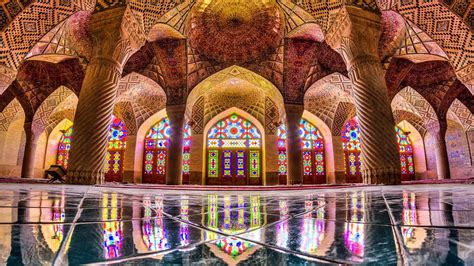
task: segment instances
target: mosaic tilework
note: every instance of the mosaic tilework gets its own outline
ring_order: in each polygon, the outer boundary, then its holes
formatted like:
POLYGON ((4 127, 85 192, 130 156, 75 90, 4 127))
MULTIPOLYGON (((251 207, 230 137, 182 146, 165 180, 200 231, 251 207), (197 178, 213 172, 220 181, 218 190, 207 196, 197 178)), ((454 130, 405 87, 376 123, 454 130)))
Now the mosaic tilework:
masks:
POLYGON ((4 131, 4 132, 8 131, 11 122, 15 120, 20 117, 24 117, 24 113, 22 108, 18 100, 15 99, 9 103, 6 107, 0 114, 0 131, 4 131))
POLYGON ((449 109, 450 111, 454 113, 461 123, 460 123, 463 127, 465 131, 469 131, 474 130, 474 114, 470 112, 464 104, 459 101, 459 100, 455 99, 449 109))
POLYGON ((43 131, 48 125, 48 121, 50 116, 58 105, 70 96, 75 94, 69 89, 67 87, 61 86, 47 97, 42 103, 37 110, 33 118, 33 128, 39 133, 43 131))
POLYGON ((1 32, 0 39, 0 62, 10 68, 16 69, 30 49, 39 39, 62 21, 67 18, 75 12, 79 11, 79 7, 74 1, 55 0, 47 1, 35 2, 31 4, 25 9, 1 32))
POLYGON ((266 97, 265 100, 265 134, 276 134, 277 132, 277 125, 279 121, 280 116, 274 102, 268 97, 266 97))
POLYGON ((193 107, 192 108, 192 134, 194 135, 199 134, 203 134, 204 126, 204 97, 200 97, 195 103, 193 107))
POLYGON ((444 50, 449 57, 451 62, 456 69, 460 69, 474 62, 474 40, 472 32, 469 27, 460 17, 455 14, 445 5, 440 2, 435 1, 415 0, 389 0, 385 1, 380 1, 379 5, 383 10, 390 9, 398 11, 403 16, 425 32, 435 40, 444 50))

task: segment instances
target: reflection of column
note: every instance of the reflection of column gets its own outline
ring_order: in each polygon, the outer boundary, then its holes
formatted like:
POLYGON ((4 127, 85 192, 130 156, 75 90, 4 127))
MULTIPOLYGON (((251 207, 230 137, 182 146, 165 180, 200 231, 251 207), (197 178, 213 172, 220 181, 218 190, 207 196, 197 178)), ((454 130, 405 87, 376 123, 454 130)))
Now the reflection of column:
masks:
POLYGON ((397 142, 394 129, 395 125, 392 113, 383 71, 378 54, 378 40, 381 33, 381 19, 378 13, 351 6, 345 6, 338 15, 338 23, 333 23, 333 27, 328 31, 327 40, 329 44, 340 52, 345 61, 352 84, 356 105, 356 111, 359 121, 361 135, 362 169, 363 182, 370 184, 395 184, 400 183, 400 165, 397 142))
POLYGON ((189 209, 189 200, 187 196, 183 196, 181 197, 180 206, 180 217, 183 221, 187 221, 186 222, 181 222, 180 225, 180 244, 181 246, 185 246, 189 245, 189 226, 187 222, 189 222, 189 213, 188 215, 189 209))
POLYGON ((438 179, 450 179, 450 171, 448 154, 446 144, 446 140, 445 138, 447 127, 446 125, 439 127, 435 128, 433 133, 435 144, 436 161, 437 169, 437 173, 438 179))
POLYGON ((35 158, 37 145, 39 134, 35 133, 32 129, 32 122, 26 122, 24 126, 26 138, 24 154, 22 165, 22 169, 21 176, 23 178, 33 178, 34 174, 35 158))
POLYGON ((166 165, 166 184, 171 185, 177 185, 181 184, 182 176, 182 163, 183 141, 184 119, 185 109, 185 105, 176 105, 174 106, 167 106, 166 109, 168 118, 170 122, 170 136, 168 146, 168 157, 166 165))
POLYGON ((108 134, 116 96, 118 82, 121 77, 122 69, 129 56, 143 44, 144 40, 140 31, 141 27, 130 10, 123 8, 118 8, 92 15, 90 26, 93 43, 94 53, 87 67, 80 94, 74 121, 74 131, 72 136, 73 142, 71 147, 70 164, 67 182, 77 184, 95 184, 104 182, 104 166, 107 150, 108 134), (122 24, 128 26, 122 28, 122 24))
POLYGON ((277 225, 276 245, 283 248, 287 248, 289 237, 288 221, 289 217, 288 201, 286 200, 281 199, 280 201, 279 199, 279 215, 280 221, 277 225))
POLYGON ((287 118, 287 160, 288 180, 289 184, 302 184, 302 162, 303 164, 301 139, 299 131, 300 131, 300 123, 304 109, 304 105, 294 105, 286 104, 285 106, 287 118))

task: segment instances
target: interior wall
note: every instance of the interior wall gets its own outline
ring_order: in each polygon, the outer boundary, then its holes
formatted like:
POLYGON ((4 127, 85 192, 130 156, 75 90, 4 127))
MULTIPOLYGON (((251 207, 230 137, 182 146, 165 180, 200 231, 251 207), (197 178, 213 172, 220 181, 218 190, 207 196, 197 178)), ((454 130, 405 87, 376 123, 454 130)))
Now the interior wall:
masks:
POLYGON ((44 169, 47 143, 48 138, 46 130, 39 136, 35 153, 34 170, 34 174, 32 175, 36 178, 44 178, 45 176, 45 167, 44 169))
POLYGON ((449 162, 450 166, 451 174, 451 178, 467 178, 474 177, 474 168, 471 163, 471 157, 469 143, 467 138, 468 136, 461 125, 459 123, 449 120, 448 121, 448 128, 446 134, 446 142, 449 162))
POLYGON ((0 176, 21 176, 21 166, 23 157, 24 141, 25 137, 24 134, 24 118, 20 118, 13 121, 10 125, 7 132, 3 133, 4 143, 3 148, 1 152, 0 169, 0 176))

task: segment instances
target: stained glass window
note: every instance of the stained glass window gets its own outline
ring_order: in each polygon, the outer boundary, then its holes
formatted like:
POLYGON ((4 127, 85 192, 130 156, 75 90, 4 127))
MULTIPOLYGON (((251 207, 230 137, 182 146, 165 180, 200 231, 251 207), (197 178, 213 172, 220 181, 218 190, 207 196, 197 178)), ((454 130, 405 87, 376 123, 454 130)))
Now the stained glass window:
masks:
POLYGON ((258 129, 249 121, 236 114, 233 114, 220 120, 208 131, 207 140, 208 151, 207 152, 207 184, 232 184, 237 185, 253 184, 257 185, 261 183, 261 135, 258 129))
MULTIPOLYGON (((313 124, 303 118, 300 123, 300 128, 299 133, 302 141, 303 157, 303 173, 304 177, 303 182, 312 184, 315 183, 325 183, 325 168, 324 145, 324 141, 320 132, 313 124)), ((280 177, 286 177, 287 173, 287 131, 286 127, 283 123, 278 129, 278 166, 280 179, 284 179, 280 177)), ((279 182, 283 184, 287 182, 279 182)))
POLYGON ((280 182, 280 184, 287 184, 286 178, 287 174, 287 133, 285 124, 283 124, 278 127, 278 138, 277 142, 278 152, 278 171, 280 182))
POLYGON ((71 138, 73 127, 72 129, 72 126, 63 132, 58 144, 57 155, 56 164, 64 166, 67 169, 69 161, 69 153, 71 146, 71 138))
POLYGON ((124 153, 126 146, 126 141, 127 133, 125 125, 122 120, 114 116, 109 130, 108 139, 108 152, 106 156, 105 180, 110 182, 113 181, 121 182, 123 177, 123 167, 124 153))
MULTIPOLYGON (((167 148, 168 142, 170 135, 170 126, 168 118, 164 118, 150 128, 145 138, 144 161, 144 166, 142 180, 143 183, 159 183, 164 184, 166 176, 166 168, 167 148)), ((183 165, 183 169, 185 168, 183 165)))
POLYGON ((360 138, 360 134, 357 117, 354 117, 347 122, 342 133, 342 143, 345 156, 345 164, 346 182, 355 183, 362 182, 360 167, 361 167, 361 161, 360 138))
POLYGON ((401 177, 403 181, 408 180, 413 180, 415 176, 414 162, 413 151, 412 145, 408 134, 398 127, 395 127, 400 156, 401 168, 401 177))
POLYGON ((190 125, 186 123, 184 129, 183 143, 182 166, 183 184, 188 184, 189 182, 190 166, 190 158, 191 138, 191 127, 190 125))

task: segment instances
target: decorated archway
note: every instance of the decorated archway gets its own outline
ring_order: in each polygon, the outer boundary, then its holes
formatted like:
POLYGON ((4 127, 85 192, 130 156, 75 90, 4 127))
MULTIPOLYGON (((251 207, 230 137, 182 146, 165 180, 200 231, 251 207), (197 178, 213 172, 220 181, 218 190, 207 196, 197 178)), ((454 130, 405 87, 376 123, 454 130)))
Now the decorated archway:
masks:
POLYGON ((262 138, 260 130, 251 122, 235 113, 233 113, 228 116, 221 119, 214 123, 212 127, 207 132, 207 156, 206 183, 210 185, 261 185, 263 172, 262 169, 262 138))
MULTIPOLYGON (((146 134, 144 143, 143 162, 142 182, 145 183, 166 184, 166 166, 168 150, 168 141, 170 137, 170 123, 168 118, 164 117, 151 127, 146 134)), ((183 179, 183 183, 188 183, 189 177, 190 152, 191 142, 191 128, 187 123, 184 128, 183 143, 183 156, 182 161, 183 179)))
MULTIPOLYGON (((300 123, 300 136, 302 141, 303 165, 303 184, 322 184, 326 183, 325 155, 324 150, 324 141, 321 133, 318 128, 306 119, 302 119, 300 123)), ((278 167, 280 180, 280 184, 286 184, 287 168, 286 143, 286 127, 283 123, 278 129, 278 167)))
POLYGON ((399 148, 401 167, 401 180, 406 181, 415 180, 415 174, 414 157, 412 143, 407 132, 404 132, 400 127, 396 126, 395 129, 396 131, 397 141, 399 148))
POLYGON ((166 181, 166 169, 167 147, 167 143, 170 136, 170 127, 168 118, 165 117, 158 122, 150 128, 145 138, 144 157, 142 183, 153 183, 164 184, 166 181))

